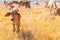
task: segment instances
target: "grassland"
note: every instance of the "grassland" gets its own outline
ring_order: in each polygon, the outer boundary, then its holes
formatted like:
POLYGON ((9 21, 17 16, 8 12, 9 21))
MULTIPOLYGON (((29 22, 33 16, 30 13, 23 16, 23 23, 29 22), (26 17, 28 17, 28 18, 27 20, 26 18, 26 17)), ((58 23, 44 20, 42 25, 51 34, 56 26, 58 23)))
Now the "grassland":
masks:
MULTIPOLYGON (((28 31, 28 29, 31 33, 31 35, 33 35, 32 39, 35 40, 60 40, 60 16, 52 16, 52 17, 48 15, 49 13, 48 9, 46 8, 44 8, 44 3, 40 3, 40 5, 35 5, 31 4, 32 9, 31 7, 31 9, 27 9, 23 7, 19 8, 19 12, 21 15, 21 20, 20 29, 22 30, 23 28, 24 31, 28 31)), ((5 14, 10 11, 9 8, 3 6, 5 5, 1 4, 0 5, 1 6, 3 7, 0 7, 0 40, 22 40, 22 38, 18 38, 18 37, 16 33, 14 34, 12 30, 13 30, 12 23, 11 19, 10 21, 11 17, 12 16, 6 17, 4 17, 5 14)), ((58 5, 59 8, 60 6, 60 4, 56 4, 58 5)))

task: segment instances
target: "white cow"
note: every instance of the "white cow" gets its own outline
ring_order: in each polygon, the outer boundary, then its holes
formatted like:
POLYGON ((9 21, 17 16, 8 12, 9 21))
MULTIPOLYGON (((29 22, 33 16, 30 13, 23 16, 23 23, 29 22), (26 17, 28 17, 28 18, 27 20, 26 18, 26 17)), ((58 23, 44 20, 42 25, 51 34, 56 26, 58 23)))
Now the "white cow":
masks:
POLYGON ((57 7, 56 2, 55 0, 49 0, 47 7, 49 8, 50 12, 50 14, 54 14, 57 7))
POLYGON ((36 5, 39 5, 38 1, 36 1, 32 2, 36 5))

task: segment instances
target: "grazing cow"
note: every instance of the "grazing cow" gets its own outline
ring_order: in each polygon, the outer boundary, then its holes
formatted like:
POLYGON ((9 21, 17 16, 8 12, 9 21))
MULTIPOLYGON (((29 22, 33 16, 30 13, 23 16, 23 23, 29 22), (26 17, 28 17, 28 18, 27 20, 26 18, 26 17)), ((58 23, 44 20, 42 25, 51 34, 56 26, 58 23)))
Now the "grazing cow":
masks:
POLYGON ((56 15, 59 15, 60 17, 60 8, 57 8, 56 11, 56 15))
POLYGON ((35 5, 39 5, 38 1, 34 1, 34 3, 35 5))
POLYGON ((52 11, 56 10, 57 7, 56 2, 55 0, 50 0, 48 3, 47 7, 49 8, 51 16, 53 14, 55 13, 52 11))
POLYGON ((45 8, 47 8, 48 2, 45 2, 45 8))
POLYGON ((8 6, 8 2, 4 1, 5 8, 6 7, 8 6))
POLYGON ((19 8, 21 6, 25 6, 25 8, 31 8, 30 3, 29 1, 24 2, 22 1, 19 2, 19 8))
MULTIPOLYGON (((21 15, 19 13, 15 12, 13 14, 13 21, 12 19, 13 25, 13 32, 17 31, 15 32, 19 33, 20 29, 20 21, 21 15)), ((12 15, 12 12, 8 12, 5 16, 6 17, 12 15)))
POLYGON ((49 8, 47 6, 48 4, 48 0, 46 0, 45 4, 45 8, 49 8))
POLYGON ((11 3, 18 4, 18 1, 11 1, 13 2, 11 3))
POLYGON ((14 4, 18 4, 18 1, 11 1, 13 2, 9 2, 8 4, 10 7, 14 4))
POLYGON ((6 2, 5 0, 4 3, 5 5, 10 7, 14 4, 18 4, 18 1, 6 2))
POLYGON ((4 5, 6 2, 7 1, 4 1, 4 5))
POLYGON ((4 1, 5 6, 8 6, 6 7, 10 6, 11 8, 12 2, 8 2, 4 1))

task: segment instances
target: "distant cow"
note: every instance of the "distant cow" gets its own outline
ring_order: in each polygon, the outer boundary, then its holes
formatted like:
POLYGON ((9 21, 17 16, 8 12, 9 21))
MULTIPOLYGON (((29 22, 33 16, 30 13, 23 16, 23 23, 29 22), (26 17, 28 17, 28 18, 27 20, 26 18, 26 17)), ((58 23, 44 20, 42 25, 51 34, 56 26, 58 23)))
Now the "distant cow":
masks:
POLYGON ((57 7, 56 14, 60 16, 60 8, 58 8, 57 7))
POLYGON ((30 3, 29 1, 24 2, 22 1, 19 2, 19 8, 21 6, 25 6, 25 8, 31 8, 30 3))
POLYGON ((36 1, 32 2, 36 5, 39 5, 38 1, 36 1))
POLYGON ((51 15, 55 13, 56 7, 57 9, 56 1, 52 0, 50 0, 47 5, 47 6, 49 9, 51 15))
POLYGON ((8 2, 4 1, 5 8, 7 5, 8 7, 8 2))
POLYGON ((18 1, 12 1, 12 3, 18 4, 18 1))
POLYGON ((10 6, 10 7, 14 4, 18 4, 18 1, 6 2, 5 0, 4 3, 6 6, 10 6))
POLYGON ((45 8, 47 8, 48 2, 45 2, 45 8))

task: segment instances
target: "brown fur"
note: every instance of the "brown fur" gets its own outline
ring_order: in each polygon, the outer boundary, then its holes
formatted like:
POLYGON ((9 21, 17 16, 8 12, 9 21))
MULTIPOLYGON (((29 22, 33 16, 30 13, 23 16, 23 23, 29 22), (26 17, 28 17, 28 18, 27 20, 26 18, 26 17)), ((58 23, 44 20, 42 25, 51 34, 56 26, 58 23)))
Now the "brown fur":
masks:
MULTIPOLYGON (((13 15, 13 20, 14 18, 13 23, 13 32, 16 32, 14 31, 18 32, 20 31, 20 27, 19 29, 20 25, 20 21, 21 15, 18 13, 17 13, 13 15), (16 30, 17 27, 17 31, 16 30)), ((6 17, 12 15, 12 14, 13 13, 9 12, 4 16, 6 17)))
POLYGON ((10 6, 10 7, 14 4, 18 4, 18 1, 14 1, 7 3, 9 2, 4 1, 4 3, 6 6, 10 6))
POLYGON ((45 8, 47 8, 48 2, 45 2, 45 8))
POLYGON ((60 8, 58 8, 56 12, 60 17, 60 8))
POLYGON ((14 1, 7 3, 9 2, 4 1, 4 3, 6 6, 10 6, 10 7, 14 4, 18 4, 20 8, 20 6, 25 6, 25 8, 31 8, 30 3, 29 1, 23 2, 24 1, 17 2, 19 1, 14 1))
POLYGON ((25 6, 25 8, 31 8, 30 3, 29 1, 25 2, 21 1, 19 3, 19 8, 21 6, 25 6))
POLYGON ((12 15, 11 14, 11 12, 7 12, 9 13, 6 13, 5 17, 8 16, 12 15))

